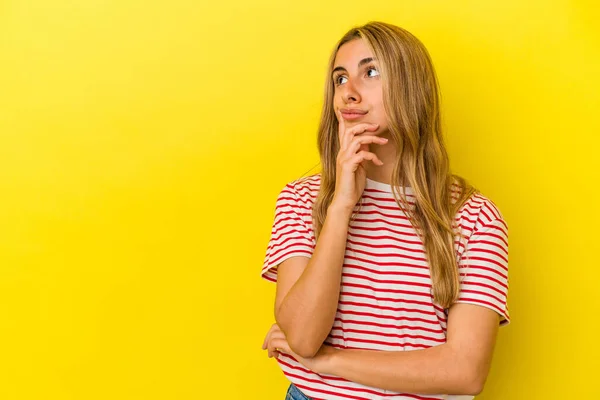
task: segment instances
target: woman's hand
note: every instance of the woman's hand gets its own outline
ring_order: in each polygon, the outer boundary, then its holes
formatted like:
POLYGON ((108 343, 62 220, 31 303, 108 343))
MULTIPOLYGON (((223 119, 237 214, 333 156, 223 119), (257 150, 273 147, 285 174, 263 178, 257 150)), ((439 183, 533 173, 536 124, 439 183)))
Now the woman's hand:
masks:
POLYGON ((336 161, 336 181, 334 197, 332 202, 345 209, 351 212, 363 193, 366 182, 366 173, 365 164, 366 160, 370 160, 375 164, 380 166, 384 163, 373 153, 369 151, 369 144, 371 143, 383 145, 387 143, 387 139, 374 135, 356 136, 367 131, 375 131, 379 128, 379 124, 369 123, 364 123, 358 124, 350 128, 346 128, 343 116, 339 111, 335 111, 338 118, 339 128, 338 132, 340 147, 336 161))
POLYGON ((277 339, 281 340, 281 339, 285 340, 287 345, 287 341, 285 335, 276 323, 271 326, 263 342, 262 349, 264 350, 268 350, 268 356, 269 358, 273 357, 278 358, 280 353, 275 346, 277 343, 273 340, 277 339))
POLYGON ((329 363, 333 354, 338 350, 331 346, 323 344, 315 356, 311 358, 305 358, 300 356, 291 350, 284 333, 281 330, 277 324, 273 324, 267 334, 263 343, 262 350, 267 349, 269 358, 273 357, 278 358, 281 352, 282 353, 288 354, 307 368, 317 373, 327 373, 329 363))

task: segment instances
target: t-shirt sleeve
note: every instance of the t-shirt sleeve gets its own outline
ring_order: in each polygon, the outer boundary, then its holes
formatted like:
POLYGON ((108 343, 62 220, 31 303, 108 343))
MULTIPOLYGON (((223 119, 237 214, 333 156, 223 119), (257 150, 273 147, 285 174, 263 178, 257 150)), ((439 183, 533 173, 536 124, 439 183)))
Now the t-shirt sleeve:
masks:
POLYGON ((302 201, 294 189, 293 184, 289 183, 281 191, 276 200, 274 221, 261 273, 263 278, 273 282, 277 282, 277 272, 279 264, 288 259, 295 256, 311 257, 314 249, 313 236, 308 225, 302 215, 311 215, 311 208, 306 201, 302 201))
POLYGON ((505 221, 498 214, 485 223, 479 223, 475 225, 475 229, 468 241, 459 263, 459 271, 461 280, 459 297, 456 303, 468 303, 482 306, 496 311, 500 316, 499 326, 507 325, 510 321, 507 299, 509 283, 508 278, 508 227, 505 221))

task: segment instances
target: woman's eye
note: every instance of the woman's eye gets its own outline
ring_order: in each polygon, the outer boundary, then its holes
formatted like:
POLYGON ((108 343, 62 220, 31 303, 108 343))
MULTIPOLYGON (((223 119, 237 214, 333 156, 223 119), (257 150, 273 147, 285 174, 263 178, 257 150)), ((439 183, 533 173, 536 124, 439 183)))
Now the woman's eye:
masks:
POLYGON ((379 73, 376 68, 372 67, 371 67, 367 70, 370 71, 375 71, 376 73, 377 74, 373 76, 375 76, 379 75, 379 73))
POLYGON ((336 82, 338 85, 341 84, 340 79, 345 78, 344 76, 339 76, 336 78, 336 82))
MULTIPOLYGON (((370 78, 371 77, 378 76, 379 74, 378 70, 374 67, 369 67, 367 71, 370 78), (369 73, 372 71, 376 72, 375 73, 374 75, 370 75, 369 73)), ((346 79, 347 78, 343 75, 341 75, 337 77, 336 76, 335 81, 336 85, 340 85, 344 83, 344 82, 339 81, 342 79, 346 79)))

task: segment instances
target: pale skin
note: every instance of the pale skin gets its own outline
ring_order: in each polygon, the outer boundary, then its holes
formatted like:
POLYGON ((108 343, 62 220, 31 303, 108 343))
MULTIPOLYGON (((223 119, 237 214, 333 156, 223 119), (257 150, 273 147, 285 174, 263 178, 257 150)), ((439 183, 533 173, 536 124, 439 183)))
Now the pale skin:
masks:
MULTIPOLYGON (((275 304, 276 323, 271 326, 262 345, 270 357, 278 357, 281 352, 291 355, 307 368, 319 373, 335 375, 365 385, 398 392, 428 394, 454 394, 477 395, 482 391, 489 372, 499 325, 499 315, 490 309, 477 305, 458 303, 449 308, 446 343, 428 349, 405 351, 382 351, 347 349, 339 349, 322 343, 330 328, 331 315, 323 318, 321 325, 314 328, 319 334, 318 345, 300 346, 298 340, 289 341, 285 331, 299 338, 301 330, 294 327, 294 318, 306 318, 298 323, 305 326, 309 313, 316 313, 317 307, 309 302, 302 303, 297 299, 302 293, 310 297, 309 289, 302 292, 297 282, 310 279, 302 276, 309 263, 308 257, 291 257, 279 265, 275 304), (307 310, 304 316, 285 310, 299 305, 307 310), (292 291, 296 299, 287 300, 287 295, 292 291)), ((378 73, 376 60, 366 64, 360 60, 373 58, 373 54, 362 40, 354 40, 343 45, 338 51, 334 66, 343 68, 333 72, 336 83, 334 105, 340 128, 340 143, 345 155, 345 166, 353 165, 355 175, 365 174, 368 178, 389 184, 396 154, 394 146, 380 139, 389 137, 383 104, 382 88, 378 73), (368 112, 359 119, 347 120, 338 110, 347 108, 357 108, 368 112)), ((336 197, 330 210, 333 215, 328 229, 336 229, 335 221, 345 221, 357 193, 338 196, 336 183, 336 197)), ((319 276, 335 282, 329 290, 339 292, 339 267, 329 275, 319 276)), ((319 301, 332 303, 334 297, 324 298, 319 301)), ((357 177, 358 187, 365 184, 357 177)), ((315 273, 317 267, 311 266, 311 273, 315 273)), ((338 158, 338 168, 343 167, 338 158)), ((345 231, 340 231, 336 236, 341 236, 345 231)), ((315 277, 313 285, 319 282, 315 277)))

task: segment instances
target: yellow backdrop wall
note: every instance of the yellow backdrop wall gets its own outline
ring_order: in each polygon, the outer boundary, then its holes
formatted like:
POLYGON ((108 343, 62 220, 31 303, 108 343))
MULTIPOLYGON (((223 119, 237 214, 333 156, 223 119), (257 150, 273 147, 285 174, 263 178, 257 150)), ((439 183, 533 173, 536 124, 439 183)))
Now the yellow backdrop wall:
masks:
POLYGON ((591 1, 410 1, 394 2, 330 1, 209 1, 4 0, 0 6, 0 398, 8 400, 41 399, 283 399, 287 383, 276 364, 259 348, 272 319, 274 285, 259 278, 279 189, 317 164, 316 136, 327 58, 337 38, 353 25, 379 19, 405 27, 419 37, 431 52, 441 82, 446 134, 453 170, 471 181, 500 207, 510 227, 510 295, 511 325, 501 330, 490 376, 480 400, 600 398, 598 375, 598 247, 600 40, 598 5, 591 1))

